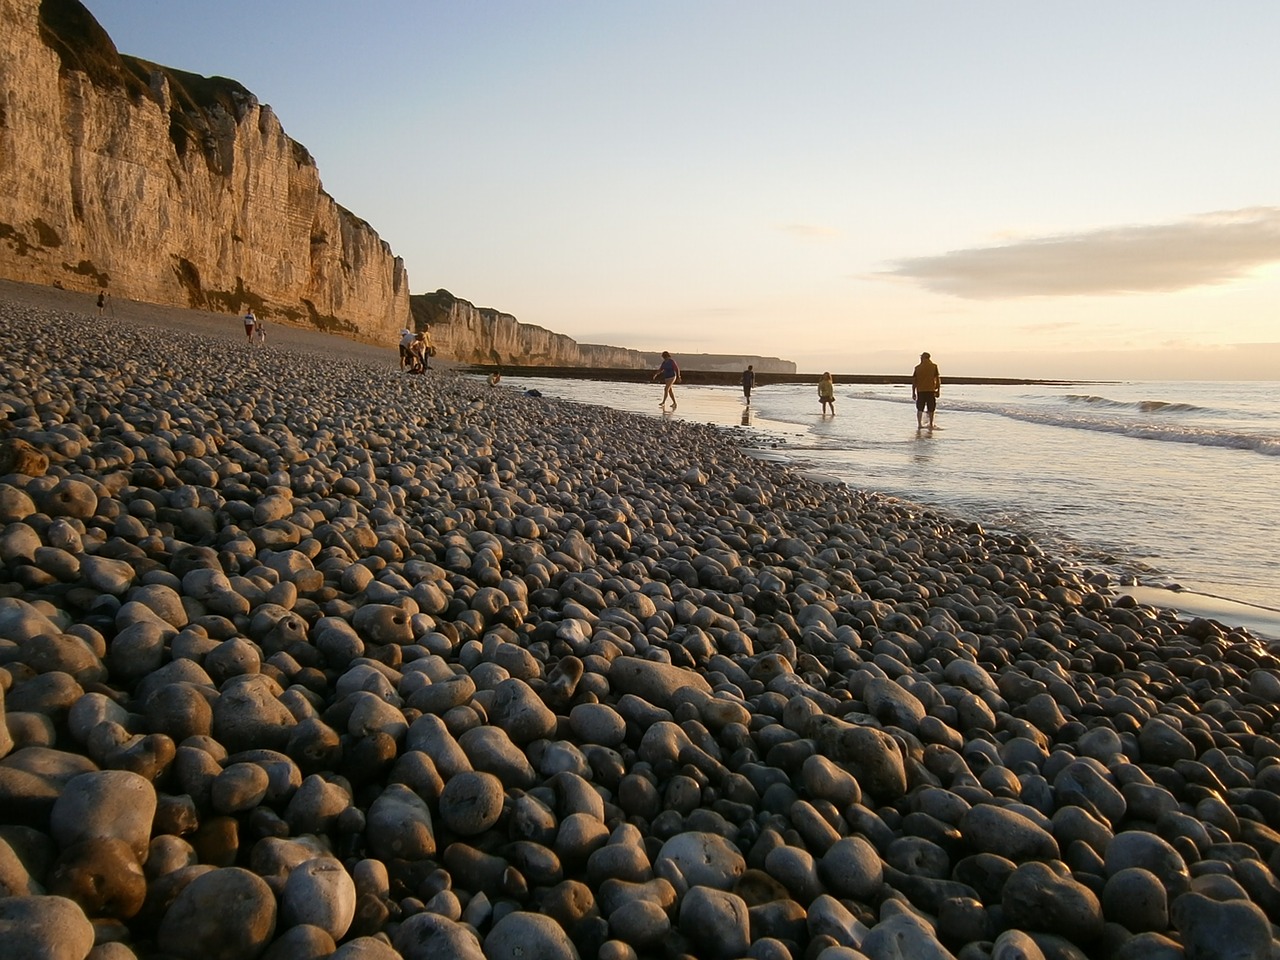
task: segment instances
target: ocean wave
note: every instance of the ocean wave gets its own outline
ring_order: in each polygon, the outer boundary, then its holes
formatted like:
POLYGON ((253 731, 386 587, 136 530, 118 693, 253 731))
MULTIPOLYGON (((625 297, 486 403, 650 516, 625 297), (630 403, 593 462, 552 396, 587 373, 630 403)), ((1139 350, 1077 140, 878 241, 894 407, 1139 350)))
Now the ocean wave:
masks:
MULTIPOLYGON (((1251 433, 1229 428, 1187 423, 1175 420, 1138 422, 1117 412, 1117 416, 1109 417, 1100 413, 1102 409, 1120 408, 1139 409, 1140 404, 1108 400, 1104 398, 1077 395, 1064 398, 1079 403, 1088 402, 1093 409, 1075 414, 1068 409, 1032 408, 999 403, 952 400, 945 405, 949 410, 988 414, 1039 425, 1114 434, 1147 440, 1251 451, 1262 455, 1280 457, 1280 434, 1251 433)), ((851 394, 858 399, 886 401, 907 404, 911 402, 909 397, 892 397, 867 391, 851 394)), ((1207 409, 1190 404, 1168 404, 1195 412, 1207 409)))
POLYGON ((1062 398, 1069 403, 1102 408, 1122 410, 1126 409, 1144 413, 1209 413, 1211 409, 1184 402, 1152 400, 1128 401, 1119 401, 1096 395, 1068 394, 1062 398))
POLYGON ((1245 450, 1268 456, 1280 456, 1280 436, 1242 432, 1228 429, 1172 423, 1139 423, 1129 420, 1116 420, 1099 417, 1076 417, 1059 413, 983 404, 957 405, 953 408, 999 415, 1034 424, 1115 434, 1146 440, 1245 450))

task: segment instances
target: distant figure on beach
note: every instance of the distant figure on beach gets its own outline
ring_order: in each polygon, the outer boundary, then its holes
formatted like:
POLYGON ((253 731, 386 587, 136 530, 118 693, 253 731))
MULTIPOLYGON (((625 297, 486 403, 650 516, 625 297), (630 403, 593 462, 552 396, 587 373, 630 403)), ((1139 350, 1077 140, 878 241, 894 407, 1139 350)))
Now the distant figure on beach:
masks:
POLYGON ((753 365, 749 364, 746 369, 742 374, 741 380, 743 393, 747 404, 749 405, 751 401, 751 394, 754 384, 755 377, 753 369, 753 365))
POLYGON ((914 368, 912 376, 912 397, 916 404, 918 429, 924 427, 923 414, 928 411, 928 427, 933 430, 937 399, 940 394, 941 381, 938 366, 931 360, 929 352, 922 352, 919 364, 914 368))
POLYGON ((668 351, 663 351, 661 364, 650 381, 656 381, 661 380, 664 385, 664 390, 660 407, 665 409, 667 399, 671 400, 671 409, 675 410, 677 406, 673 391, 673 385, 680 380, 680 371, 678 365, 668 351))
POLYGON ((832 375, 828 372, 824 372, 821 376, 818 382, 818 396, 821 404, 822 414, 826 415, 830 406, 829 414, 834 415, 834 403, 835 399, 832 375))
POLYGON ((108 301, 108 295, 103 288, 98 295, 97 300, 97 312, 99 316, 102 316, 108 301))
POLYGON ((415 339, 414 332, 404 327, 400 332, 399 347, 399 359, 400 369, 403 370, 412 366, 412 356, 411 349, 415 339))
POLYGON ((258 345, 265 345, 266 338, 265 323, 261 318, 254 318, 254 327, 253 340, 258 345))
POLYGON ((245 328, 246 338, 248 342, 252 343, 257 321, 252 309, 249 309, 244 316, 243 320, 245 328))
POLYGON ((436 352, 431 336, 429 326, 423 328, 423 331, 418 335, 422 342, 422 357, 425 369, 430 369, 430 357, 434 356, 436 352))

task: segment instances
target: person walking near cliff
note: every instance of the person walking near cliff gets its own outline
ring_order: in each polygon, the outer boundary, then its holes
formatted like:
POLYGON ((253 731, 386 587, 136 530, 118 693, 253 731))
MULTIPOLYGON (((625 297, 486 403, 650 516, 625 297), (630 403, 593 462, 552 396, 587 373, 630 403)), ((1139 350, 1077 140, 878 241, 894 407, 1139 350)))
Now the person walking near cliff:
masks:
POLYGON ((742 374, 741 380, 743 393, 747 404, 749 405, 751 401, 751 393, 754 385, 755 377, 752 363, 750 363, 742 374))
POLYGON ((105 289, 101 289, 97 298, 97 313, 99 317, 103 316, 109 297, 105 289))
POLYGON ((422 357, 424 369, 430 369, 430 357, 434 356, 436 352, 431 336, 429 327, 424 327, 423 331, 419 336, 422 342, 422 357))
POLYGON ((410 372, 420 374, 430 369, 429 358, 434 349, 431 345, 429 335, 424 331, 417 334, 414 338, 410 348, 410 372))
POLYGON ((834 402, 835 398, 834 391, 834 386, 832 375, 828 372, 824 372, 818 382, 818 395, 821 406, 822 414, 826 415, 828 411, 828 405, 830 408, 830 414, 834 416, 834 402))
POLYGON ((675 410, 677 406, 673 391, 673 385, 680 380, 680 371, 677 363, 668 351, 663 351, 661 364, 650 382, 661 380, 664 385, 664 390, 660 407, 665 410, 667 398, 671 400, 671 410, 675 410))
POLYGON ((916 406, 918 430, 924 427, 923 416, 927 409, 929 429, 933 429, 937 399, 940 394, 941 381, 938 366, 932 361, 929 352, 922 352, 919 364, 914 368, 912 376, 912 397, 916 406))
POLYGON ((256 318, 252 310, 253 309, 249 309, 243 318, 247 342, 252 343, 257 323, 256 318))
POLYGON ((255 316, 253 334, 253 340, 257 345, 261 346, 265 345, 266 337, 265 323, 262 319, 255 316))

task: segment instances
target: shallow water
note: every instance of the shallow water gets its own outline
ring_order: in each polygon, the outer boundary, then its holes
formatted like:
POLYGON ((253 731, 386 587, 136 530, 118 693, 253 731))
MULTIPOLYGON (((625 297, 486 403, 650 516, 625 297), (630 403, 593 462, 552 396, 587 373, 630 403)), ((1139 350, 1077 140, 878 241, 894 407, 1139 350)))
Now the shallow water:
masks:
MULTIPOLYGON (((1133 383, 1012 386, 944 385, 935 431, 917 431, 908 387, 838 385, 835 416, 821 416, 814 386, 758 386, 748 410, 738 388, 677 386, 678 417, 740 429, 746 442, 775 448, 779 454, 861 489, 875 490, 981 522, 989 528, 1028 532, 1046 547, 1142 583, 1169 586, 1280 610, 1280 415, 1276 410, 1277 383, 1133 383)), ((581 381, 512 378, 503 384, 515 389, 535 388, 547 395, 658 416, 659 386, 581 381)))

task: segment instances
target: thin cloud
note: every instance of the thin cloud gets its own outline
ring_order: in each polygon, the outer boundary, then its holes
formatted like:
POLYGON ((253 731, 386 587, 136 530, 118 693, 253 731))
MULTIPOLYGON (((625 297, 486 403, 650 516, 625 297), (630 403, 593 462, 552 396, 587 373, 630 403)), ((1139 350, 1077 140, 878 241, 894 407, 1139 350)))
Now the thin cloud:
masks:
POLYGON ((880 276, 903 277, 929 290, 968 299, 1006 299, 1037 296, 1067 296, 1169 292, 1232 281, 1258 267, 1280 261, 1280 207, 1261 207, 1205 214, 1177 223, 1114 227, 1079 233, 1028 239, 998 246, 953 251, 942 255, 901 260, 880 276))
POLYGON ((830 227, 815 224, 795 223, 775 225, 777 230, 803 240, 826 242, 840 238, 842 234, 840 230, 830 227))

